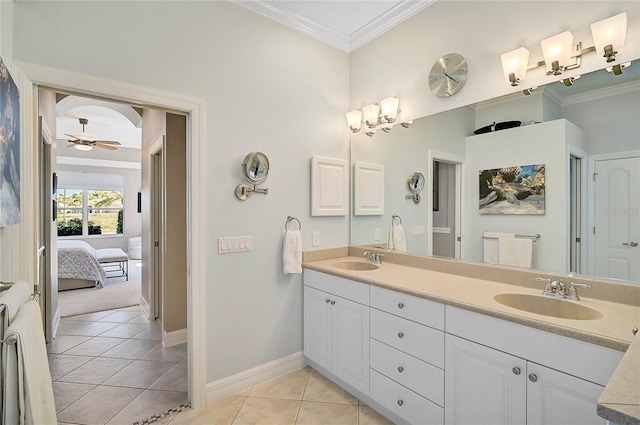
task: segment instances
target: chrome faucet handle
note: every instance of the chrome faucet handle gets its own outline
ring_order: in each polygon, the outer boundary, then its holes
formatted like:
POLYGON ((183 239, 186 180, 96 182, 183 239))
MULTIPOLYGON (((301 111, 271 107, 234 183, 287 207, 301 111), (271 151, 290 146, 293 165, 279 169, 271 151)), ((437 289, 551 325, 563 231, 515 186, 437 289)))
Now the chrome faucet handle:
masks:
POLYGON ((556 286, 555 287, 555 293, 556 297, 560 297, 561 298, 566 296, 566 287, 562 279, 552 282, 552 287, 556 286))
POLYGON ((369 251, 364 251, 363 254, 364 257, 368 257, 370 253, 369 251))
POLYGON ((534 280, 545 283, 545 288, 543 292, 543 295, 549 295, 554 296, 555 294, 555 288, 552 283, 552 280, 549 278, 536 277, 534 280))
POLYGON ((569 290, 567 295, 567 299, 573 300, 576 301, 580 300, 579 296, 578 295, 576 286, 577 287, 586 287, 590 288, 591 286, 587 284, 580 283, 570 282, 570 285, 569 290))

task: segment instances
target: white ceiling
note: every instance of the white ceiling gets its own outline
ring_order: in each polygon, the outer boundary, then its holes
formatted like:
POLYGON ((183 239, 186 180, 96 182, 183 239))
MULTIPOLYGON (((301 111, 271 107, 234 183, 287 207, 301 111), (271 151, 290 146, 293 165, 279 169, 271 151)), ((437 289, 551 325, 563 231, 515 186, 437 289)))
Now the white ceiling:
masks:
POLYGON ((313 0, 283 1, 249 0, 230 0, 235 3, 340 49, 349 52, 354 50, 422 10, 437 0, 381 0, 377 1, 363 0, 330 1, 313 0))

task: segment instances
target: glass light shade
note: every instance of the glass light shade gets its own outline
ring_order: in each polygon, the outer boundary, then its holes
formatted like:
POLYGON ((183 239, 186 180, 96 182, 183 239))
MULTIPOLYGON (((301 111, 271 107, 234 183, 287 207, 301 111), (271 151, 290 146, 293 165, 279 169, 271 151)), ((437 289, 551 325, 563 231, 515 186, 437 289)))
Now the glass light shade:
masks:
POLYGON ((398 112, 399 100, 397 97, 390 97, 380 101, 381 111, 384 118, 386 122, 390 123, 394 123, 397 119, 398 112))
POLYGON ((501 55, 503 70, 506 81, 510 83, 514 86, 520 81, 524 79, 526 75, 530 53, 526 48, 522 47, 512 51, 501 55), (510 74, 514 74, 516 81, 514 82, 510 80, 510 74))
POLYGON ((76 144, 74 145, 75 149, 77 149, 83 151, 88 151, 92 150, 92 146, 88 145, 80 144, 76 144))
POLYGON ((357 133, 361 130, 362 124, 362 110, 351 110, 346 115, 347 121, 350 129, 353 133, 357 133))
POLYGON ((563 67, 568 66, 570 63, 571 54, 573 49, 573 35, 568 31, 567 31, 541 41, 541 45, 543 52, 547 72, 553 72, 553 68, 552 66, 553 62, 557 61, 561 71, 563 67))
POLYGON ((627 22, 627 16, 626 11, 622 13, 592 24, 591 29, 597 54, 605 56, 605 47, 611 45, 614 52, 620 53, 623 50, 626 36, 627 22))
POLYGON ((378 123, 378 118, 380 109, 378 104, 371 104, 363 107, 363 118, 367 126, 371 128, 375 127, 378 123))

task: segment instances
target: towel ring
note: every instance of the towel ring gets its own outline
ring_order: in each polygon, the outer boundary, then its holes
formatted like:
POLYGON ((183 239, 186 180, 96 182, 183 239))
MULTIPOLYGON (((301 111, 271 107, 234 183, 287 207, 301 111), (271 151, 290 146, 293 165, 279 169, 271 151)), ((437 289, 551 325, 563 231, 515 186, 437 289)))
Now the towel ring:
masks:
POLYGON ((285 226, 285 231, 288 231, 288 224, 293 221, 296 221, 298 224, 298 230, 301 230, 301 224, 299 220, 296 217, 288 216, 284 228, 285 226))
POLYGON ((399 220, 399 224, 402 225, 402 220, 400 216, 396 214, 393 214, 392 217, 392 225, 394 225, 394 222, 396 218, 399 220))

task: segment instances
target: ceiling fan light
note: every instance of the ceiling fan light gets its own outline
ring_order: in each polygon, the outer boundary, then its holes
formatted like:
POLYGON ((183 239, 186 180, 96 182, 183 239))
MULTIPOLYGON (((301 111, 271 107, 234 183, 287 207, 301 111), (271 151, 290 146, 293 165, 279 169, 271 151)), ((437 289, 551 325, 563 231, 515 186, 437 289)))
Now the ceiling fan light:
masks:
POLYGON ((77 149, 81 151, 88 151, 92 150, 92 146, 83 144, 76 144, 74 145, 75 149, 77 149))

